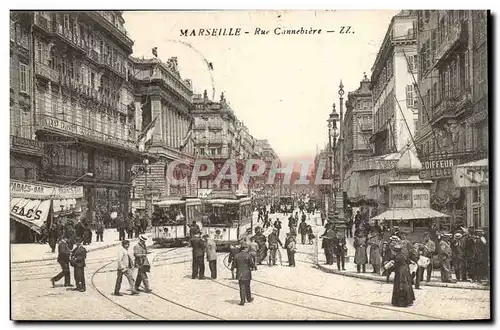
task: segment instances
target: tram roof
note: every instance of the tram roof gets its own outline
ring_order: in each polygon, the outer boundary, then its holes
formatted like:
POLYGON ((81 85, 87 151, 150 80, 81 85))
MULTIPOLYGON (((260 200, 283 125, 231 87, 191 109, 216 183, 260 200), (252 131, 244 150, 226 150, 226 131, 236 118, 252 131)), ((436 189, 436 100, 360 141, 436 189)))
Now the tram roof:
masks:
POLYGON ((204 199, 205 203, 210 204, 239 204, 252 201, 250 197, 244 197, 246 198, 234 199, 204 199))
POLYGON ((156 202, 153 204, 160 207, 166 207, 174 205, 181 205, 186 203, 186 201, 180 200, 166 200, 162 201, 156 202))

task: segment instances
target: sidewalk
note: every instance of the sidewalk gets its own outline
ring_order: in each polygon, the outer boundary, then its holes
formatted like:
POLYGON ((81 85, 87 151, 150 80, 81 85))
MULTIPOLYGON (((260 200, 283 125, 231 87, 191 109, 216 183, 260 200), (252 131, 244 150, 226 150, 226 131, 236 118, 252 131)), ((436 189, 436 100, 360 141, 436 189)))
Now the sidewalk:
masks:
MULTIPOLYGON (((25 244, 11 244, 11 263, 22 263, 57 259, 57 246, 56 248, 56 252, 52 253, 49 244, 30 243, 25 244)), ((103 236, 103 242, 95 242, 96 236, 94 231, 92 234, 92 243, 89 245, 85 245, 87 252, 99 250, 119 245, 121 243, 118 239, 119 232, 115 229, 105 229, 103 236)), ((149 237, 151 234, 145 234, 149 237)))
MULTIPOLYGON (((386 277, 378 274, 372 273, 373 267, 369 264, 366 265, 366 273, 357 273, 356 265, 354 263, 355 248, 353 247, 354 238, 347 238, 347 255, 345 261, 345 271, 337 271, 336 259, 335 257, 333 265, 325 265, 326 261, 324 253, 321 247, 321 239, 317 239, 318 263, 319 269, 325 272, 351 277, 382 282, 386 283, 386 277)), ((490 288, 488 284, 475 283, 466 282, 446 283, 441 282, 440 270, 434 270, 431 276, 431 281, 427 283, 424 281, 419 284, 422 286, 442 287, 463 289, 484 290, 489 290, 490 288)), ((312 255, 316 252, 314 245, 307 245, 297 244, 298 253, 311 255, 311 260, 316 260, 316 256, 312 255)), ((315 219, 317 225, 315 231, 318 233, 317 238, 324 232, 324 228, 321 225, 321 220, 315 219)), ((394 277, 394 273, 392 273, 389 280, 392 284, 394 277)), ((455 274, 452 274, 452 278, 455 279, 455 274)), ((369 248, 367 254, 369 257, 369 248)), ((424 273, 424 279, 425 279, 426 273, 424 273)))

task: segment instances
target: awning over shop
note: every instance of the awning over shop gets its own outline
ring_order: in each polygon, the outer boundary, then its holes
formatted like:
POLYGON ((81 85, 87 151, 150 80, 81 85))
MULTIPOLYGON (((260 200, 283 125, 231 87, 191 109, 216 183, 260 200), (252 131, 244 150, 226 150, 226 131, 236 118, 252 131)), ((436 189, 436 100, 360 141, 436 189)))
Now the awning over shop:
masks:
POLYGON ((488 159, 487 158, 480 160, 459 165, 455 166, 453 172, 453 178, 454 182, 457 187, 475 187, 489 185, 488 159))
POLYGON ((12 198, 10 204, 10 214, 11 218, 27 226, 36 232, 40 233, 40 228, 47 219, 50 210, 51 200, 42 200, 22 198, 12 198))
POLYGON ((422 219, 443 218, 450 217, 450 216, 440 212, 434 210, 429 208, 390 208, 384 212, 372 218, 372 220, 409 220, 422 219))

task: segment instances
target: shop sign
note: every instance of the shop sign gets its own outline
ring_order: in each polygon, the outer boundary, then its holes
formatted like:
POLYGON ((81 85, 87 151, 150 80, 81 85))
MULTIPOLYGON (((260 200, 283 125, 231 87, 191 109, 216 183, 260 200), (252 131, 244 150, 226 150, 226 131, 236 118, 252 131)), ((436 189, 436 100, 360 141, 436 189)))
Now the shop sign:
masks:
POLYGON ((412 207, 415 208, 430 208, 430 191, 427 189, 413 189, 412 194, 412 207))
POLYGON ((24 152, 29 152, 43 155, 44 153, 44 146, 43 142, 24 138, 10 135, 10 140, 11 144, 10 145, 12 149, 16 150, 20 150, 24 152))
POLYGON ((391 187, 390 205, 388 206, 391 208, 411 208, 412 204, 412 192, 411 188, 407 187, 391 187))
POLYGON ((452 168, 460 163, 460 161, 456 159, 446 158, 444 159, 440 159, 425 161, 423 163, 423 169, 420 174, 420 179, 431 179, 452 178, 452 168))
POLYGON ((83 198, 83 186, 65 187, 53 187, 44 185, 27 183, 11 180, 10 187, 11 185, 11 197, 17 197, 37 199, 47 199, 51 198, 56 199, 74 199, 83 198))
POLYGON ((40 115, 40 125, 62 131, 93 140, 126 148, 135 149, 136 147, 135 143, 117 138, 92 129, 87 128, 60 120, 51 117, 40 115))

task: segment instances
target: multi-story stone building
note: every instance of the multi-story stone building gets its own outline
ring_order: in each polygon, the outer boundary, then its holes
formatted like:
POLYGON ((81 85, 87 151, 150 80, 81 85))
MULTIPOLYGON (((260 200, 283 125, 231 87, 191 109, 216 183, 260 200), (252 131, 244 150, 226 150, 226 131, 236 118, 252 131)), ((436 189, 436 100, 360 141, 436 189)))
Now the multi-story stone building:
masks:
MULTIPOLYGON (((37 139, 45 142, 45 155, 40 174, 45 180, 60 184, 71 182, 88 172, 94 176, 80 178, 78 183, 84 186, 83 208, 107 214, 114 208, 123 213, 129 211, 130 169, 133 164, 141 160, 135 142, 138 132, 135 121, 135 113, 133 87, 128 80, 129 66, 128 58, 132 51, 133 41, 127 36, 121 11, 91 11, 85 12, 35 12, 30 14, 33 34, 33 68, 33 107, 34 129, 37 139)), ((92 217, 92 213, 88 211, 88 217, 92 217)))
POLYGON ((397 15, 393 17, 387 31, 372 68, 371 84, 373 104, 373 134, 371 139, 374 144, 374 155, 382 155, 401 151, 408 143, 412 143, 412 137, 415 132, 415 123, 418 118, 418 98, 414 87, 417 80, 417 65, 416 32, 414 28, 416 17, 412 11, 402 11, 397 15))
MULTIPOLYGON (((192 140, 188 138, 189 131, 195 122, 191 113, 193 105, 192 100, 193 94, 190 80, 183 80, 179 74, 177 58, 173 57, 165 63, 156 58, 150 59, 140 59, 131 57, 132 70, 130 76, 130 80, 134 86, 134 107, 136 115, 136 126, 143 130, 154 120, 153 135, 148 148, 148 153, 153 159, 148 168, 147 183, 145 174, 138 173, 133 183, 132 199, 134 200, 134 208, 146 208, 146 196, 151 202, 174 197, 179 198, 185 195, 195 194, 190 185, 190 177, 183 174, 175 177, 184 177, 183 182, 174 184, 167 171, 169 165, 174 161, 184 162, 185 169, 192 167, 194 152, 194 146, 192 140)), ((183 168, 179 166, 173 171, 177 174, 183 168)))
POLYGON ((489 191, 487 180, 480 184, 470 183, 466 185, 460 184, 453 174, 457 165, 466 166, 468 162, 482 161, 481 167, 487 172, 488 142, 488 106, 487 47, 487 11, 445 10, 425 10, 418 12, 418 23, 417 27, 419 64, 419 89, 423 102, 419 108, 419 118, 416 142, 424 169, 422 173, 423 178, 434 180, 431 190, 431 203, 434 208, 451 215, 451 225, 488 226, 489 221, 488 208, 489 191))
POLYGON ((192 114, 194 118, 194 129, 193 133, 195 154, 199 157, 204 157, 208 156, 212 158, 229 158, 235 154, 235 146, 233 142, 236 134, 236 126, 237 120, 233 111, 222 94, 219 102, 210 101, 205 91, 205 95, 194 95, 193 102, 193 107, 192 114))
POLYGON ((359 88, 352 92, 349 92, 346 103, 346 112, 344 116, 344 167, 345 179, 344 184, 350 204, 355 205, 364 204, 370 202, 367 197, 369 188, 368 185, 368 180, 373 173, 373 167, 370 163, 369 157, 373 155, 372 145, 369 141, 373 131, 372 112, 372 92, 370 89, 370 81, 365 74, 360 84, 359 88))

